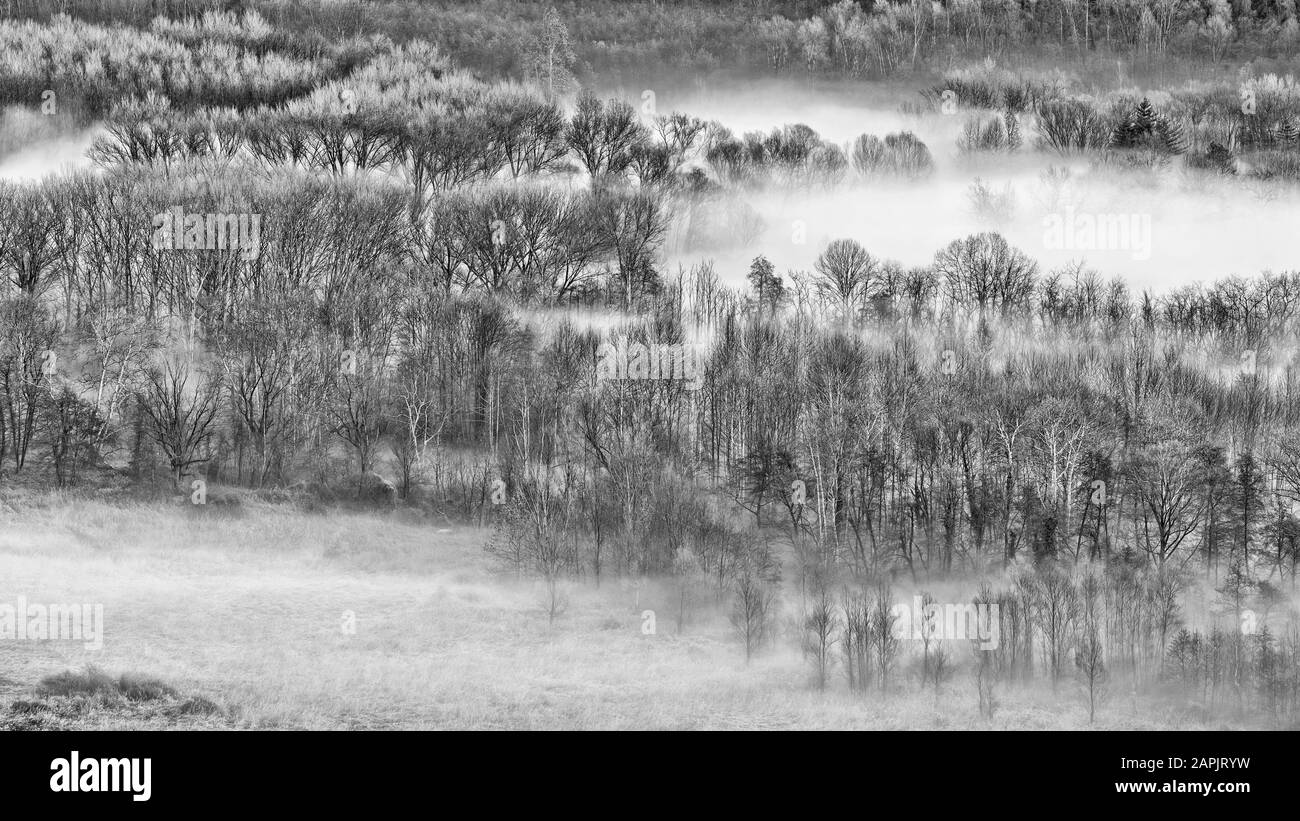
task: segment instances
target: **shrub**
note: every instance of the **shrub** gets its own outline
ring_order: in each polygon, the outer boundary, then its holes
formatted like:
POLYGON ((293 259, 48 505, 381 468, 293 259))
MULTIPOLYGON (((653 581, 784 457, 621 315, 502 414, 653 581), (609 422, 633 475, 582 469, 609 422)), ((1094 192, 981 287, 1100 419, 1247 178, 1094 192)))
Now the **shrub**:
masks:
POLYGON ((1106 118, 1099 114, 1090 102, 1082 99, 1070 99, 1051 102, 1040 108, 1037 123, 1039 146, 1062 153, 1079 152, 1104 149, 1109 145, 1112 130, 1106 118))

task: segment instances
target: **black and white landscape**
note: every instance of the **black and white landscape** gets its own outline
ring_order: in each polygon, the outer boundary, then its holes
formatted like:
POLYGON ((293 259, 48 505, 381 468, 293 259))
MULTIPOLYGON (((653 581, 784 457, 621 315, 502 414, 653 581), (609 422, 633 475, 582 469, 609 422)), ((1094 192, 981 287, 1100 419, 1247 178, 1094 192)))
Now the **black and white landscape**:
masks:
POLYGON ((599 2, 294 0, 7 0, 0 23, 0 729, 1248 729, 1300 727, 1300 136, 1300 10, 1289 0, 749 0, 603 0, 599 2))

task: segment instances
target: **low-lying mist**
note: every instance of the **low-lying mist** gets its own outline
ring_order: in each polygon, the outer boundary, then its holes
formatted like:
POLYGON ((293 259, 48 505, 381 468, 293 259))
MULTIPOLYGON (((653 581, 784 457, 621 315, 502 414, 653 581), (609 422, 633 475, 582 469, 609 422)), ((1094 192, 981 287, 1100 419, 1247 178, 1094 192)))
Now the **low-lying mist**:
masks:
POLYGON ((98 123, 85 127, 78 126, 68 117, 48 116, 20 106, 9 106, 0 113, 0 180, 15 181, 35 180, 62 169, 82 167, 91 164, 86 154, 92 143, 102 132, 102 126, 98 123))
MULTIPOLYGON (((962 154, 956 145, 964 122, 981 112, 958 111, 955 115, 905 113, 899 105, 920 99, 913 85, 763 82, 731 87, 662 92, 652 100, 658 112, 677 110, 724 124, 737 136, 802 122, 847 150, 860 134, 914 133, 931 149, 934 173, 917 180, 860 179, 850 167, 844 185, 731 191, 712 207, 733 213, 692 232, 682 214, 665 250, 668 271, 711 259, 724 283, 741 284, 752 258, 765 254, 780 271, 808 271, 830 240, 855 238, 874 255, 910 266, 928 264, 940 248, 968 234, 996 230, 1049 271, 1079 262, 1108 278, 1119 275, 1134 289, 1165 290, 1185 284, 1294 268, 1290 237, 1300 222, 1300 191, 1281 181, 1254 181, 1185 168, 1181 157, 1153 170, 1036 150, 1032 115, 1022 115, 1024 146, 1015 154, 962 154)), ((18 107, 9 107, 0 123, 0 180, 29 181, 59 170, 90 165, 85 153, 103 130, 99 123, 86 127, 18 107)))
POLYGON ((845 184, 834 187, 736 192, 736 200, 753 209, 750 231, 736 231, 712 244, 679 240, 667 249, 673 261, 687 263, 712 257, 723 280, 739 284, 753 257, 764 254, 781 270, 808 270, 831 239, 855 238, 874 255, 914 266, 932 262, 935 252, 955 239, 982 231, 998 231, 1048 271, 1080 260, 1106 278, 1122 276, 1132 288, 1163 290, 1199 281, 1294 268, 1293 234, 1300 223, 1300 192, 1286 182, 1252 180, 1185 167, 1181 157, 1162 167, 1146 168, 1036 150, 1032 116, 1022 115, 1024 146, 1014 154, 961 154, 957 145, 963 122, 979 113, 908 115, 897 108, 906 95, 878 90, 854 97, 839 87, 827 89, 754 84, 725 94, 700 92, 658 97, 659 111, 677 108, 702 118, 718 120, 737 135, 802 122, 845 149, 858 135, 911 131, 925 142, 934 158, 934 173, 920 180, 860 180, 850 167, 845 184), (977 185, 984 187, 984 206, 977 205, 977 185))

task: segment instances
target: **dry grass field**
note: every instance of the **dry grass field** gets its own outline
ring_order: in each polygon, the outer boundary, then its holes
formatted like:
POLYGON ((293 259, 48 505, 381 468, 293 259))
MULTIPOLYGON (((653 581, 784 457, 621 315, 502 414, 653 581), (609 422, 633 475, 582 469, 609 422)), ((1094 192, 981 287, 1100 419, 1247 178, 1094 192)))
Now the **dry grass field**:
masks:
MULTIPOLYGON (((970 670, 961 668, 937 695, 919 690, 906 671, 889 697, 851 695, 838 675, 826 693, 814 691, 794 638, 784 636, 747 666, 722 608, 704 609, 682 635, 676 633, 667 596, 650 585, 638 591, 617 583, 569 587, 567 608, 551 625, 535 584, 501 576, 483 551, 484 529, 444 526, 399 513, 304 513, 283 505, 246 504, 233 511, 13 493, 0 499, 0 602, 103 603, 104 648, 90 651, 79 641, 0 641, 0 728, 419 729, 446 728, 557 729, 695 729, 1088 728, 1086 706, 1070 684, 1054 696, 1043 689, 998 692, 1002 707, 991 721, 980 719, 970 670), (642 635, 641 612, 658 612, 655 635, 642 635)), ((1112 693, 1093 728, 1102 729, 1196 728, 1195 718, 1149 701, 1112 693)))

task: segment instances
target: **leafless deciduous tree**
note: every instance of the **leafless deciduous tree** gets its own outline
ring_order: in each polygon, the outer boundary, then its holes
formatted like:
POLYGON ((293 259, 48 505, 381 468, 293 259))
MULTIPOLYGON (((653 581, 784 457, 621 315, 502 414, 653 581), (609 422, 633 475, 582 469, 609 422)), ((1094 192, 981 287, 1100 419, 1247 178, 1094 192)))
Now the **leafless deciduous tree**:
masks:
POLYGON ((205 462, 208 457, 206 450, 214 434, 214 424, 221 406, 222 384, 220 375, 182 355, 163 355, 155 365, 145 371, 142 387, 137 395, 138 402, 150 421, 149 433, 166 455, 175 480, 179 482, 192 466, 205 462))

